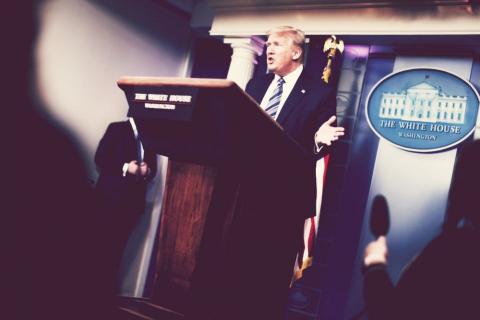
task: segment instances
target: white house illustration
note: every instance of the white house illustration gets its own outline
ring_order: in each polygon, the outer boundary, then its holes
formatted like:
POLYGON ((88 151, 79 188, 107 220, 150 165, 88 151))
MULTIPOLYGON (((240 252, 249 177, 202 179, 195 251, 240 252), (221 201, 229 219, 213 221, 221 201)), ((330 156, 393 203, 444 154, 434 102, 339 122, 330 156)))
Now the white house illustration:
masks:
POLYGON ((421 83, 410 87, 400 93, 390 92, 385 92, 382 94, 379 114, 379 118, 396 119, 424 122, 438 122, 460 124, 464 124, 467 102, 467 98, 463 96, 453 96, 444 94, 440 86, 434 86, 423 80, 421 83))

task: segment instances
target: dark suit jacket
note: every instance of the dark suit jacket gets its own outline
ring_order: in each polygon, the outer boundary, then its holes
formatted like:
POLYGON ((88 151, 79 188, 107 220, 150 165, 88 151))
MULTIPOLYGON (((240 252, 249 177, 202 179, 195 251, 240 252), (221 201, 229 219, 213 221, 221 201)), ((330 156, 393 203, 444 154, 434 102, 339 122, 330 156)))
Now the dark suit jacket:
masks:
POLYGON ((156 171, 156 155, 145 148, 144 160, 148 165, 151 171, 149 176, 146 180, 128 174, 124 178, 122 170, 124 164, 137 159, 137 147, 134 134, 129 121, 110 123, 100 142, 95 155, 95 162, 100 173, 96 186, 96 190, 101 202, 111 208, 120 209, 124 212, 131 211, 126 213, 138 215, 143 213, 145 201, 146 186, 149 179, 155 175, 156 171))
MULTIPOLYGON (((314 135, 318 128, 333 115, 335 115, 336 101, 336 94, 335 89, 327 85, 320 79, 314 77, 304 69, 283 106, 277 118, 277 122, 282 126, 286 133, 294 139, 304 150, 308 154, 312 155, 311 170, 310 180, 305 182, 305 193, 311 195, 311 200, 307 207, 307 212, 298 212, 308 217, 315 215, 316 182, 315 175, 315 160, 319 159, 328 153, 329 148, 323 147, 319 154, 314 154, 314 135)), ((268 74, 263 77, 255 78, 249 81, 247 85, 246 91, 260 104, 270 84, 274 77, 274 74, 268 74)))
MULTIPOLYGON (((333 115, 335 115, 336 101, 336 94, 335 89, 327 85, 320 79, 315 78, 304 69, 287 99, 277 118, 277 122, 282 126, 286 133, 294 139, 310 154, 314 155, 314 135, 318 128, 333 115)), ((268 74, 263 77, 251 79, 247 86, 246 91, 260 104, 270 84, 274 77, 274 74, 268 74)), ((319 154, 314 156, 317 160, 326 154, 328 149, 324 147, 319 154)))

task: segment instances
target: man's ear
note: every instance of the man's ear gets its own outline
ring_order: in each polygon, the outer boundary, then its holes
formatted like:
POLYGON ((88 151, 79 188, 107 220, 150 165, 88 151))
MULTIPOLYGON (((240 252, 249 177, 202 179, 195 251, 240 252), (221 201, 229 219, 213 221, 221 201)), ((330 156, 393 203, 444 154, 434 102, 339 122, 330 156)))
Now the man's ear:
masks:
POLYGON ((291 56, 292 56, 292 60, 298 60, 300 57, 301 51, 299 50, 293 50, 291 56))

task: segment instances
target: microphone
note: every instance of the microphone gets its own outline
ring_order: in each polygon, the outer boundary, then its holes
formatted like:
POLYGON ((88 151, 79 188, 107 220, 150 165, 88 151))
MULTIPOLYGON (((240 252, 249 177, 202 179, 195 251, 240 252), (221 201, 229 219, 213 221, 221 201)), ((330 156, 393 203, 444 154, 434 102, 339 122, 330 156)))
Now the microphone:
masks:
POLYGON ((388 233, 390 224, 389 210, 387 202, 384 196, 378 195, 374 198, 371 210, 370 223, 370 229, 373 235, 377 238, 380 236, 384 236, 388 233))
MULTIPOLYGON (((372 233, 377 240, 381 236, 386 236, 389 230, 390 225, 389 210, 387 202, 383 195, 377 195, 373 200, 371 209, 370 222, 370 229, 372 233)), ((359 320, 364 318, 367 314, 367 308, 365 305, 362 310, 354 316, 351 320, 359 320)), ((365 265, 362 265, 362 271, 365 271, 365 265)))

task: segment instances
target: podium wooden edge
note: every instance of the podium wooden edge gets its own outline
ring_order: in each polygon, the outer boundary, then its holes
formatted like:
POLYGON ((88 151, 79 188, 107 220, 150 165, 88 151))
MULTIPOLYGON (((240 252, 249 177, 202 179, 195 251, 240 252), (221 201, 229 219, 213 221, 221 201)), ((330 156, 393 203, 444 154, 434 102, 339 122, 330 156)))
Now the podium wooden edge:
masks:
POLYGON ((228 88, 238 86, 236 83, 230 80, 223 79, 203 78, 192 78, 170 77, 151 77, 129 76, 125 76, 117 80, 117 85, 121 88, 124 86, 181 86, 191 87, 206 88, 228 88))

